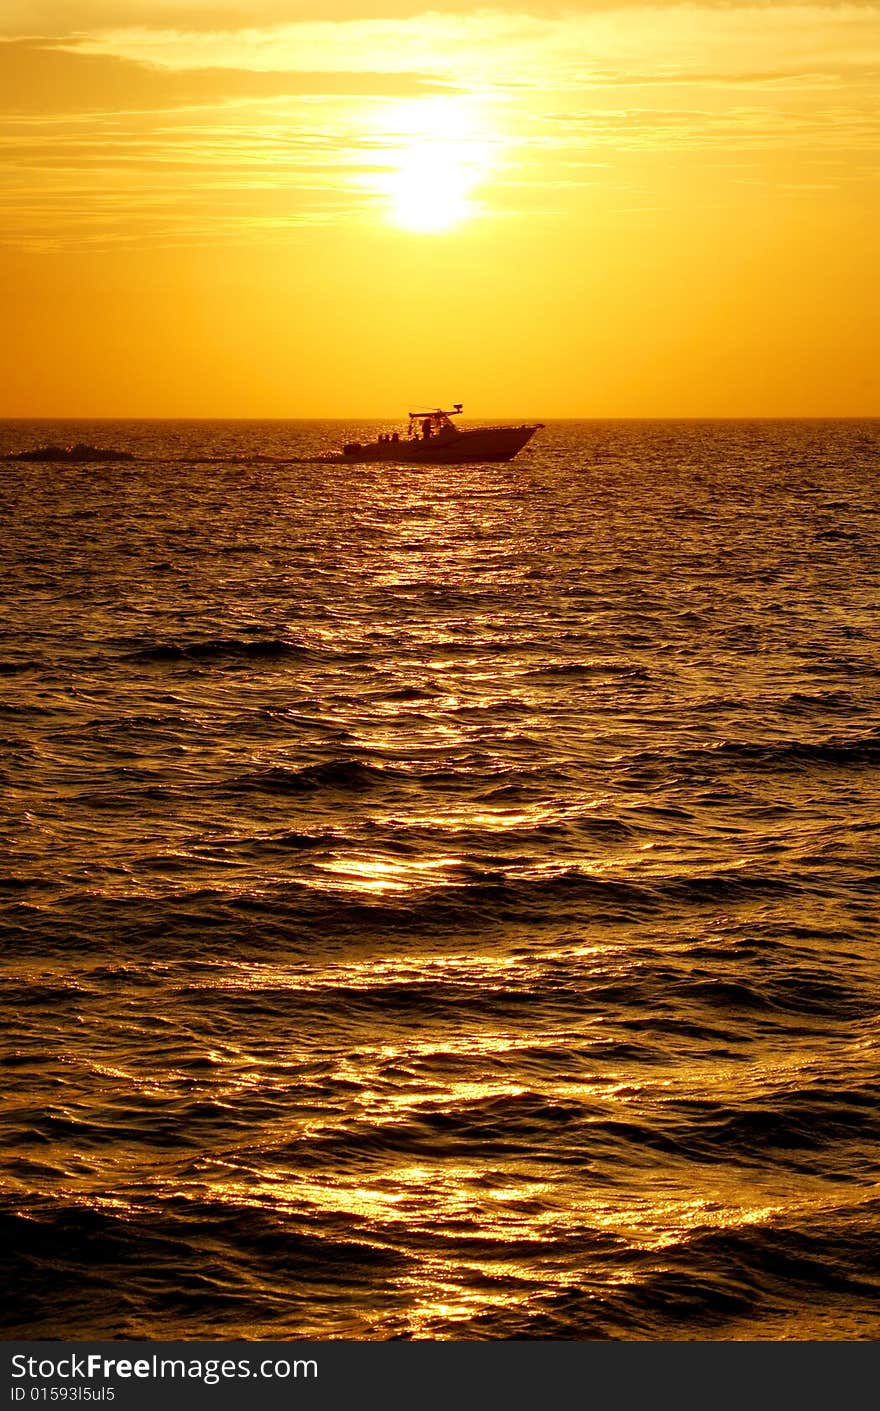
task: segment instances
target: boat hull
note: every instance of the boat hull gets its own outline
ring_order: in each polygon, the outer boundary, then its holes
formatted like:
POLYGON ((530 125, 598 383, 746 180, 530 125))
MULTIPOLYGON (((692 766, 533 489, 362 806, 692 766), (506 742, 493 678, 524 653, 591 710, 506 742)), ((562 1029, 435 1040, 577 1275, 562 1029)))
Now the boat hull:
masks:
POLYGON ((481 428, 423 439, 403 439, 397 442, 376 442, 346 447, 344 454, 346 460, 365 463, 380 462, 411 464, 441 464, 498 462, 509 461, 524 447, 539 426, 534 424, 514 427, 481 428))

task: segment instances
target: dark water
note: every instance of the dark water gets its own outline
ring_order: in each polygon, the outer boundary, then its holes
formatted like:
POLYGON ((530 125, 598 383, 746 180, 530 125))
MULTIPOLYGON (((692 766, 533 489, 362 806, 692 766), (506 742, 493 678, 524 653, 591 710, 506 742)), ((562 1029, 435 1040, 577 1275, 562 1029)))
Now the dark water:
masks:
POLYGON ((880 1336, 878 865, 880 702, 878 502, 880 423, 555 424, 509 466, 427 469, 274 464, 328 450, 367 428, 311 424, 4 424, 0 452, 65 439, 129 448, 145 459, 127 467, 8 464, 1 470, 0 668, 5 1018, 2 1245, 7 1270, 6 1337, 867 1338, 880 1336))

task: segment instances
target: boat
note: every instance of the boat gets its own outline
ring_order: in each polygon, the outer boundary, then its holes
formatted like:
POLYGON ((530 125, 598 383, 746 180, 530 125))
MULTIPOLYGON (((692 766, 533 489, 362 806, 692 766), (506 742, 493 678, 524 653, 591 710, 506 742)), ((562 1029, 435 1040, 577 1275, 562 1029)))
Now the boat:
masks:
POLYGON ((411 411, 405 434, 401 436, 398 432, 383 434, 371 443, 349 442, 343 448, 344 460, 356 462, 384 462, 438 464, 510 461, 543 425, 536 423, 526 425, 478 427, 461 430, 451 419, 462 414, 462 403, 456 403, 451 411, 438 408, 426 411, 411 411))

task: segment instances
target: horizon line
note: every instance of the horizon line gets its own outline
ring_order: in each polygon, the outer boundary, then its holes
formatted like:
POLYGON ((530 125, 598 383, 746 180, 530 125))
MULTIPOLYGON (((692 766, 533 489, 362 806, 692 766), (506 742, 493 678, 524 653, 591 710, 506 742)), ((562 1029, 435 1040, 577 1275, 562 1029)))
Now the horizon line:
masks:
MULTIPOLYGON (((521 413, 480 413, 466 419, 481 421, 491 419, 519 420, 517 424, 544 417, 546 423, 591 422, 764 422, 790 421, 812 422, 880 420, 880 410, 874 411, 837 413, 760 413, 639 414, 609 415, 587 414, 556 416, 544 413, 525 416, 521 413)), ((11 422, 209 422, 254 423, 362 422, 401 421, 406 418, 398 412, 394 414, 301 415, 295 416, 165 415, 135 414, 97 415, 52 413, 0 414, 0 423, 11 422)))

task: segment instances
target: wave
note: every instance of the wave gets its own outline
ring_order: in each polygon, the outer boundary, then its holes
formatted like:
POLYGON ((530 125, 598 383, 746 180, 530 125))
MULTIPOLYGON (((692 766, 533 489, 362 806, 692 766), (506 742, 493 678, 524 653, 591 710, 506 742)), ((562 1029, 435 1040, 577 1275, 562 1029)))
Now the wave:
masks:
MULTIPOLYGON (((229 844, 222 834, 202 841, 177 867, 172 860, 151 856, 151 869, 159 874, 154 885, 114 895, 68 883, 63 888, 63 907, 58 910, 57 881, 51 888, 56 905, 35 902, 35 878, 28 879, 29 899, 7 902, 2 921, 9 940, 30 948, 59 943, 76 948, 84 926, 107 937, 124 922, 128 946, 137 947, 158 932, 166 936, 169 946, 184 945, 210 925, 219 954, 251 953, 284 940, 305 945, 328 930, 342 938, 402 932, 439 936, 474 927, 503 929, 518 923, 563 928, 692 918, 693 923, 718 907, 815 899, 817 891, 813 874, 777 875, 740 869, 697 875, 652 875, 648 881, 622 875, 590 874, 575 866, 533 875, 529 858, 461 859, 440 878, 429 871, 427 881, 417 871, 400 890, 374 890, 359 870, 347 876, 347 853, 338 832, 322 828, 282 830, 268 845, 304 855, 296 876, 262 881, 253 890, 232 870, 226 887, 210 884, 229 844), (319 847, 329 852, 335 866, 317 868, 308 860, 309 851, 319 847)), ((350 761, 295 771, 273 768, 253 776, 256 791, 304 797, 327 790, 349 797, 385 786, 384 772, 350 761)), ((833 1003, 834 980, 826 976, 829 999, 833 1003)), ((393 862, 398 852, 382 853, 381 858, 393 862)))
POLYGON ((375 765, 366 764, 356 758, 342 758, 308 765, 297 768, 278 765, 247 771, 236 776, 223 788, 225 792, 236 795, 253 792, 272 794, 295 794, 322 791, 345 792, 361 792, 385 785, 392 779, 403 777, 402 771, 375 765))
MULTIPOLYGON (((504 1203, 481 1229, 439 1219, 421 1203, 407 1202, 407 1219, 291 1204, 282 1200, 134 1195, 121 1191, 110 1201, 29 1200, 19 1214, 0 1209, 0 1232, 17 1298, 4 1302, 3 1327, 8 1337, 81 1339, 238 1336, 243 1325, 274 1338, 345 1337, 380 1339, 391 1337, 554 1339, 786 1338, 873 1337, 880 1312, 880 1248, 877 1200, 823 1209, 820 1225, 795 1210, 758 1219, 715 1221, 709 1202, 697 1224, 688 1219, 655 1244, 651 1230, 627 1232, 626 1222, 591 1219, 591 1201, 566 1218, 537 1192, 523 1195, 519 1211, 542 1222, 512 1225, 504 1203)), ((606 1188, 593 1185, 593 1200, 606 1188)))
POLYGON ((247 1324, 292 1330, 311 1304, 316 1318, 342 1336, 346 1326, 345 1309, 339 1310, 339 1289, 347 1289, 349 1298, 405 1273, 413 1264, 406 1254, 333 1216, 297 1216, 253 1203, 176 1198, 152 1199, 141 1194, 108 1202, 30 1201, 19 1212, 0 1210, 0 1224, 9 1276, 16 1280, 17 1300, 7 1302, 0 1319, 9 1336, 167 1338, 224 1335, 247 1324))
POLYGON ((830 737, 823 740, 790 740, 775 742, 743 742, 725 741, 711 748, 715 757, 765 764, 773 768, 805 764, 825 764, 847 766, 876 763, 880 758, 880 731, 873 731, 853 738, 830 737))
POLYGON ((309 649, 298 643, 285 638, 225 637, 185 642, 153 642, 127 654, 129 660, 144 664, 161 664, 181 662, 212 663, 265 661, 269 662, 303 658, 310 654, 309 649))
POLYGON ((792 739, 774 741, 724 739, 707 744, 676 750, 640 750, 615 758, 614 762, 622 771, 635 772, 646 767, 695 771, 717 763, 727 763, 782 772, 812 766, 832 766, 849 767, 876 763, 880 757, 880 731, 872 730, 860 735, 848 738, 832 736, 820 740, 792 739))

